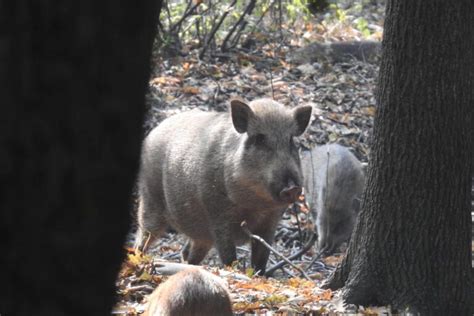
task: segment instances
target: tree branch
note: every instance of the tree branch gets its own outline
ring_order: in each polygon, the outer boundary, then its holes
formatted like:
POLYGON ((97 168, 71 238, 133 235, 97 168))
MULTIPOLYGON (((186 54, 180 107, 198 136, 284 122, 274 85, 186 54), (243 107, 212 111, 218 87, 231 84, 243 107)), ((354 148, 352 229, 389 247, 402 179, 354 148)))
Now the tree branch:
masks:
MULTIPOLYGON (((247 6, 244 11, 239 18, 239 20, 233 26, 224 39, 221 46, 221 50, 222 52, 226 52, 228 48, 227 45, 228 40, 229 40, 239 25, 241 25, 241 23, 244 27, 246 23, 242 23, 244 22, 244 17, 251 14, 255 6, 256 2, 256 0, 250 0, 247 6)), ((240 30, 241 32, 243 27, 241 27, 240 30)))
POLYGON ((199 55, 199 58, 202 59, 217 31, 223 22, 224 20, 231 10, 235 5, 237 1, 238 0, 233 0, 233 1, 229 6, 224 12, 218 22, 211 31, 208 37, 206 42, 203 47, 199 55))
POLYGON ((241 226, 242 230, 251 238, 260 242, 261 243, 268 249, 274 253, 287 263, 298 271, 307 279, 311 281, 313 280, 306 274, 306 273, 303 269, 297 266, 282 254, 275 249, 262 238, 260 236, 252 234, 248 229, 246 221, 242 221, 241 226))
POLYGON ((182 23, 186 18, 192 14, 201 3, 202 2, 197 2, 197 3, 184 13, 180 20, 170 28, 169 32, 172 33, 175 29, 180 27, 182 23))
MULTIPOLYGON (((303 248, 301 249, 296 253, 287 258, 289 259, 287 260, 293 260, 301 256, 309 250, 314 244, 317 238, 317 234, 313 233, 309 241, 305 244, 303 248)), ((282 260, 273 266, 268 269, 265 274, 265 276, 270 276, 274 273, 273 272, 282 267, 285 265, 286 261, 282 260)))

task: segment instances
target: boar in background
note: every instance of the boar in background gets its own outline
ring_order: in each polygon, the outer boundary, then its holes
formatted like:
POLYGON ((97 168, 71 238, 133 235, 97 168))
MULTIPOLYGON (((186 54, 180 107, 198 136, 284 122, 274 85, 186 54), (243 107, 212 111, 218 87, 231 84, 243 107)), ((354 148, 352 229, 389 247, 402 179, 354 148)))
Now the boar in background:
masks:
POLYGON ((310 206, 312 214, 316 221, 316 228, 318 236, 318 247, 321 253, 327 255, 331 254, 345 241, 349 240, 358 214, 361 195, 365 184, 365 178, 362 164, 347 148, 337 144, 330 144, 316 147, 309 151, 302 151, 302 164, 305 180, 305 197, 310 206))

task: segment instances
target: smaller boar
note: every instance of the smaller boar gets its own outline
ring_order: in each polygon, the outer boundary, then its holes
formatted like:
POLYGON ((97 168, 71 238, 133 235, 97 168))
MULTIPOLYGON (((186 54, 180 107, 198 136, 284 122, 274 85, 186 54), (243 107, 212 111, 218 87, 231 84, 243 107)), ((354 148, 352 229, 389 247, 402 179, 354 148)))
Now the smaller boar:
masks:
MULTIPOLYGON (((298 151, 293 139, 304 132, 310 120, 312 108, 308 106, 299 106, 291 110, 270 99, 262 99, 246 103, 240 100, 231 100, 229 113, 219 113, 191 111, 173 116, 165 120, 148 135, 143 144, 138 184, 139 200, 136 247, 141 247, 147 235, 152 242, 169 227, 187 235, 188 241, 182 251, 183 259, 191 264, 200 264, 212 246, 216 246, 222 264, 229 265, 236 260, 236 245, 247 242, 249 238, 240 225, 242 221, 246 221, 251 232, 260 236, 271 245, 276 227, 282 213, 289 205, 297 200, 302 191, 303 179, 298 151)), ((260 274, 264 273, 270 250, 258 243, 252 243, 251 264, 260 274)))
POLYGON ((345 241, 349 240, 352 232, 359 209, 359 201, 365 182, 365 178, 362 165, 348 148, 335 144, 331 144, 314 148, 310 151, 302 151, 302 167, 305 178, 305 196, 311 208, 312 213, 316 220, 316 226, 318 237, 318 247, 323 254, 328 255, 332 253, 345 241))
POLYGON ((144 316, 229 316, 233 315, 232 310, 231 300, 224 281, 211 273, 197 267, 184 270, 172 276, 165 282, 158 287, 148 298, 149 304, 144 316))

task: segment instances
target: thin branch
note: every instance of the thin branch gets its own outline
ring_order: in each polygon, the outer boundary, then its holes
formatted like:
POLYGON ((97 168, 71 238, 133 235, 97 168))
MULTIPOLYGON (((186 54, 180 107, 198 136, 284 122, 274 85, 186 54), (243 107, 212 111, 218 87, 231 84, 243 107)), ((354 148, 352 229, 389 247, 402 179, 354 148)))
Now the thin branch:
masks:
POLYGON ((297 224, 298 236, 299 234, 299 240, 301 241, 303 240, 302 235, 301 225, 300 220, 298 214, 297 208, 297 204, 295 203, 294 202, 291 209, 295 216, 297 224))
POLYGON ((273 0, 270 4, 266 9, 267 10, 263 11, 259 19, 254 25, 252 29, 249 33, 254 33, 257 27, 262 21, 267 12, 269 12, 275 4, 276 2, 276 0, 273 0))
POLYGON ((172 275, 184 270, 191 268, 199 267, 200 266, 183 263, 180 263, 164 261, 158 260, 160 261, 157 261, 153 262, 153 266, 154 272, 163 275, 172 275))
MULTIPOLYGON (((293 272, 289 270, 284 267, 282 267, 280 268, 282 272, 288 276, 288 277, 293 278, 297 277, 293 272)), ((274 266, 277 263, 276 260, 273 260, 269 258, 269 260, 274 266)), ((266 274, 264 275, 268 277, 266 274)))
POLYGON ((126 288, 125 291, 128 293, 126 294, 132 293, 138 291, 144 291, 149 293, 153 292, 154 288, 154 287, 148 284, 144 284, 140 285, 132 286, 126 288))
POLYGON ((313 280, 306 274, 306 273, 303 269, 295 265, 282 254, 275 249, 269 244, 261 237, 257 235, 252 234, 248 229, 246 221, 242 221, 241 226, 242 230, 251 238, 258 241, 268 249, 278 256, 291 266, 301 273, 305 278, 311 281, 313 280))
POLYGON ((273 101, 275 99, 274 92, 273 79, 272 70, 270 66, 270 73, 269 71, 270 77, 271 88, 272 96, 273 101))
MULTIPOLYGON (((231 42, 231 47, 233 47, 237 46, 239 40, 244 30, 248 23, 246 20, 243 20, 243 21, 240 25, 235 36, 234 37, 231 42)), ((250 12, 249 10, 248 15, 251 15, 255 7, 255 3, 253 3, 251 9, 250 7, 250 12)))
POLYGON ((206 52, 211 42, 215 35, 215 34, 223 22, 226 17, 235 5, 237 1, 238 0, 233 0, 233 1, 229 6, 223 13, 220 19, 217 24, 215 24, 208 37, 206 42, 201 51, 198 58, 202 59, 206 52))
POLYGON ((205 39, 207 38, 208 32, 206 25, 206 20, 208 16, 212 16, 213 18, 212 23, 210 24, 214 25, 216 18, 213 12, 214 7, 214 3, 210 1, 209 0, 208 6, 204 8, 199 13, 199 17, 196 21, 196 30, 199 43, 198 46, 199 48, 203 47, 205 39))
POLYGON ((201 46, 202 44, 202 39, 200 29, 200 20, 198 19, 195 20, 196 35, 199 44, 197 45, 201 46))
POLYGON ((314 257, 306 268, 306 270, 309 270, 317 260, 321 258, 322 254, 326 251, 327 247, 324 248, 317 253, 316 253, 315 257, 314 257))
MULTIPOLYGON (((178 272, 192 268, 198 268, 203 269, 203 267, 199 265, 193 265, 185 263, 180 263, 158 260, 153 263, 154 272, 159 274, 169 276, 178 273, 178 272)), ((232 276, 232 278, 239 280, 250 281, 249 277, 240 273, 233 272, 229 272, 224 270, 219 270, 219 276, 232 276)))
POLYGON ((169 8, 168 1, 166 1, 164 2, 166 11, 167 13, 168 25, 171 29, 172 24, 171 17, 171 13, 169 8))
POLYGON ((278 0, 279 4, 279 26, 280 34, 280 38, 283 39, 283 32, 282 27, 283 21, 282 0, 278 0))
MULTIPOLYGON (((244 11, 239 18, 239 19, 233 26, 224 39, 221 46, 221 51, 226 52, 228 48, 227 45, 228 40, 230 39, 237 28, 241 24, 245 26, 245 24, 244 17, 251 14, 255 6, 256 2, 256 0, 250 0, 247 6, 244 11)), ((240 31, 241 32, 242 31, 242 27, 241 26, 240 31)))
MULTIPOLYGON (((198 2, 188 10, 186 11, 185 12, 178 22, 171 27, 169 31, 171 34, 177 27, 179 31, 179 29, 184 20, 194 12, 201 3, 202 2, 198 2)), ((189 4, 188 6, 187 10, 189 8, 189 4)), ((192 1, 189 2, 192 3, 192 1)))
POLYGON ((236 47, 241 36, 243 31, 248 23, 246 22, 248 21, 242 21, 244 22, 240 25, 239 29, 234 37, 231 42, 231 44, 229 48, 233 48, 236 47))
MULTIPOLYGON (((306 243, 302 249, 301 249, 296 253, 287 258, 289 259, 287 260, 293 260, 301 256, 305 253, 310 249, 311 249, 317 239, 317 234, 313 233, 311 236, 310 240, 306 243)), ((283 267, 286 262, 283 260, 268 269, 267 270, 265 274, 266 276, 270 276, 274 273, 273 272, 282 267, 283 267)))

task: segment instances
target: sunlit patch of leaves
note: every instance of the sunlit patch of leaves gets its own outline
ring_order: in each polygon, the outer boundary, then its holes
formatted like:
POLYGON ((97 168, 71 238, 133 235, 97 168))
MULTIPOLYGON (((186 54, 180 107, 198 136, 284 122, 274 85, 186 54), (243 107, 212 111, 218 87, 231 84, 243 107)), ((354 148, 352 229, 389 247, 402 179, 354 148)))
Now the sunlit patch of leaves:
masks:
POLYGON ((333 292, 330 290, 322 290, 313 282, 304 279, 296 278, 292 278, 285 280, 268 279, 255 277, 249 282, 239 281, 229 281, 230 287, 234 300, 233 309, 237 314, 246 312, 290 310, 294 312, 303 313, 313 310, 319 310, 333 298, 333 292))

